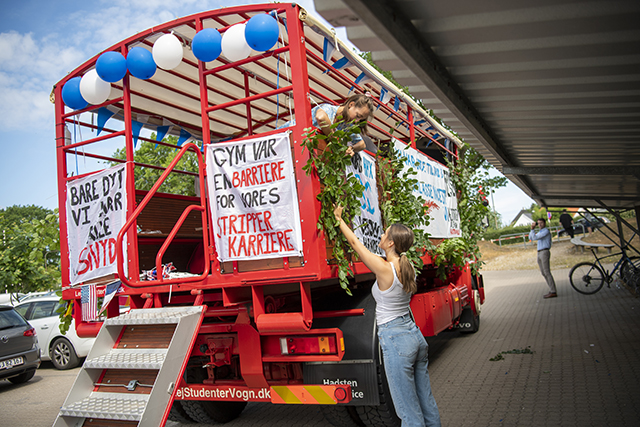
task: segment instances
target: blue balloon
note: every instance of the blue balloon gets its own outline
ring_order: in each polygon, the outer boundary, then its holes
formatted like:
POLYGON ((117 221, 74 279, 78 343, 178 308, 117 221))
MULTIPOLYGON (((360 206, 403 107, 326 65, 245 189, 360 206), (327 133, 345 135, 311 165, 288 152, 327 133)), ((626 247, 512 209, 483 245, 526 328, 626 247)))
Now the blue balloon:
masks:
POLYGON ((192 40, 192 52, 196 58, 203 62, 207 62, 212 61, 218 58, 222 51, 221 43, 222 37, 216 29, 206 28, 197 33, 192 40))
POLYGON ((152 53, 146 49, 138 46, 131 49, 127 56, 126 62, 129 72, 134 76, 140 79, 145 80, 151 78, 155 74, 157 67, 153 59, 152 53))
POLYGON ((69 107, 75 110, 79 110, 84 108, 89 104, 82 96, 80 91, 80 87, 81 77, 74 77, 66 82, 62 89, 62 97, 65 104, 69 107))
POLYGON ((271 16, 267 14, 259 14, 254 16, 247 22, 245 30, 245 38, 248 45, 253 49, 257 51, 266 51, 272 48, 277 43, 279 36, 279 26, 277 21, 271 16))
POLYGON ((110 51, 111 52, 106 52, 101 55, 96 62, 96 70, 100 78, 105 81, 111 83, 117 82, 125 76, 127 69, 127 65, 126 60, 122 54, 118 52, 110 51))

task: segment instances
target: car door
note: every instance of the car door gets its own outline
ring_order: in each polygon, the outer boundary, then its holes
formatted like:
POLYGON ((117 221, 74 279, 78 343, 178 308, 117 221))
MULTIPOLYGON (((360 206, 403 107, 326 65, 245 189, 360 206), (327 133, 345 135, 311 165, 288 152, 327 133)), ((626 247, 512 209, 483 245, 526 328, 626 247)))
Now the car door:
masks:
POLYGON ((36 330, 38 342, 42 352, 42 358, 49 361, 49 344, 52 336, 55 336, 56 332, 55 329, 58 323, 58 316, 54 310, 58 301, 37 301, 28 303, 29 307, 26 311, 26 315, 22 313, 22 306, 16 308, 29 322, 36 330))

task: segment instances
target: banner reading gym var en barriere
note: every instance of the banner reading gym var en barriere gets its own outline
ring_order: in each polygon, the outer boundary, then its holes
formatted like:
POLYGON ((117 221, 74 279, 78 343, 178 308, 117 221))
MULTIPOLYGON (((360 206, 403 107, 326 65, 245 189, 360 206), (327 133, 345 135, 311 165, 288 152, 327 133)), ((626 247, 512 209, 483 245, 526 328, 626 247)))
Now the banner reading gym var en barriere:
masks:
MULTIPOLYGON (((112 274, 117 273, 116 254, 116 239, 126 220, 127 203, 125 163, 69 182, 66 187, 66 199, 67 235, 69 254, 69 281, 71 285, 112 274)), ((124 259, 127 260, 126 237, 123 246, 124 259)))
POLYGON ((404 158, 404 166, 405 170, 411 167, 418 173, 414 178, 418 180, 418 184, 412 193, 424 199, 429 206, 430 225, 425 228, 431 237, 442 238, 460 237, 461 233, 455 188, 449 177, 449 169, 444 165, 432 160, 422 153, 394 139, 394 148, 399 156, 404 158))
POLYGON ((233 142, 209 144, 206 149, 207 181, 215 241, 219 261, 225 261, 275 258, 302 255, 302 242, 297 193, 288 132, 263 137, 233 142))

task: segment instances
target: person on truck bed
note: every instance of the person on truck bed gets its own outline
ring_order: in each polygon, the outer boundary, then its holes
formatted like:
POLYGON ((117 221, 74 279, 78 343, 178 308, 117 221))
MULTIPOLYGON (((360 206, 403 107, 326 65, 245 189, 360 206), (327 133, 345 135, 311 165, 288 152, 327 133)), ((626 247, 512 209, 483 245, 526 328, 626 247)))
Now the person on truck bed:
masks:
MULTIPOLYGON (((326 135, 330 135, 332 131, 331 126, 333 124, 342 121, 338 128, 339 130, 355 124, 363 123, 361 128, 363 133, 367 133, 367 121, 374 111, 374 105, 370 96, 361 94, 357 94, 348 98, 344 103, 339 106, 332 105, 327 103, 318 105, 312 109, 312 124, 317 127, 326 135)), ((351 144, 346 153, 352 156, 357 152, 362 151, 366 145, 362 137, 358 132, 351 134, 351 144)))
MULTIPOLYGON (((356 153, 365 149, 366 144, 360 133, 367 134, 367 124, 366 120, 373 115, 374 109, 374 103, 369 95, 358 94, 350 97, 342 104, 337 106, 327 103, 317 105, 312 110, 312 125, 319 128, 323 134, 330 135, 332 131, 331 125, 335 123, 342 122, 337 128, 342 130, 352 126, 360 131, 351 134, 351 142, 347 150, 347 154, 352 156, 356 153)), ((295 119, 275 128, 279 129, 295 125, 295 119)))
POLYGON ((343 207, 337 206, 334 210, 335 217, 339 222, 340 229, 361 260, 376 275, 376 281, 372 288, 372 294, 376 302, 376 321, 378 328, 378 336, 382 351, 385 371, 395 409, 402 422, 402 426, 441 426, 438 408, 431 390, 428 368, 428 345, 421 332, 411 317, 410 302, 412 294, 416 292, 415 271, 406 254, 413 244, 414 238, 412 230, 402 224, 395 224, 387 228, 378 245, 386 253, 386 260, 371 252, 363 245, 342 218, 343 207))

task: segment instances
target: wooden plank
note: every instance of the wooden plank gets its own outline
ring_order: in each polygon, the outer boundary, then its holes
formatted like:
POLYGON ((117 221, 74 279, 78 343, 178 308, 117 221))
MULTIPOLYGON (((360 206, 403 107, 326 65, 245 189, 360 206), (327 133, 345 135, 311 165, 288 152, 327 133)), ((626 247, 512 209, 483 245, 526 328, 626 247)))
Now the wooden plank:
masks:
POLYGON ((134 427, 138 426, 138 422, 134 421, 112 420, 106 419, 86 418, 81 427, 134 427))
MULTIPOLYGON (((195 198, 192 200, 184 200, 158 196, 154 196, 149 202, 138 218, 136 223, 142 230, 141 236, 150 237, 163 237, 168 235, 186 208, 191 204, 199 205, 199 199, 195 198)), ((198 211, 192 211, 185 221, 177 234, 177 237, 202 237, 202 226, 201 213, 198 211)), ((139 203, 142 199, 143 195, 137 195, 136 198, 139 203)))
POLYGON ((130 325, 126 327, 122 336, 116 347, 122 349, 122 348, 135 349, 135 348, 146 349, 155 348, 160 349, 164 349, 168 348, 174 333, 176 326, 175 324, 159 324, 157 325, 130 325))
POLYGON ((133 390, 129 390, 122 384, 127 385, 130 381, 137 380, 139 384, 154 386, 158 374, 158 370, 145 370, 139 369, 135 370, 127 369, 110 369, 106 371, 104 376, 100 382, 102 384, 112 384, 110 385, 99 385, 96 391, 101 392, 132 394, 150 394, 153 388, 139 385, 133 390))

